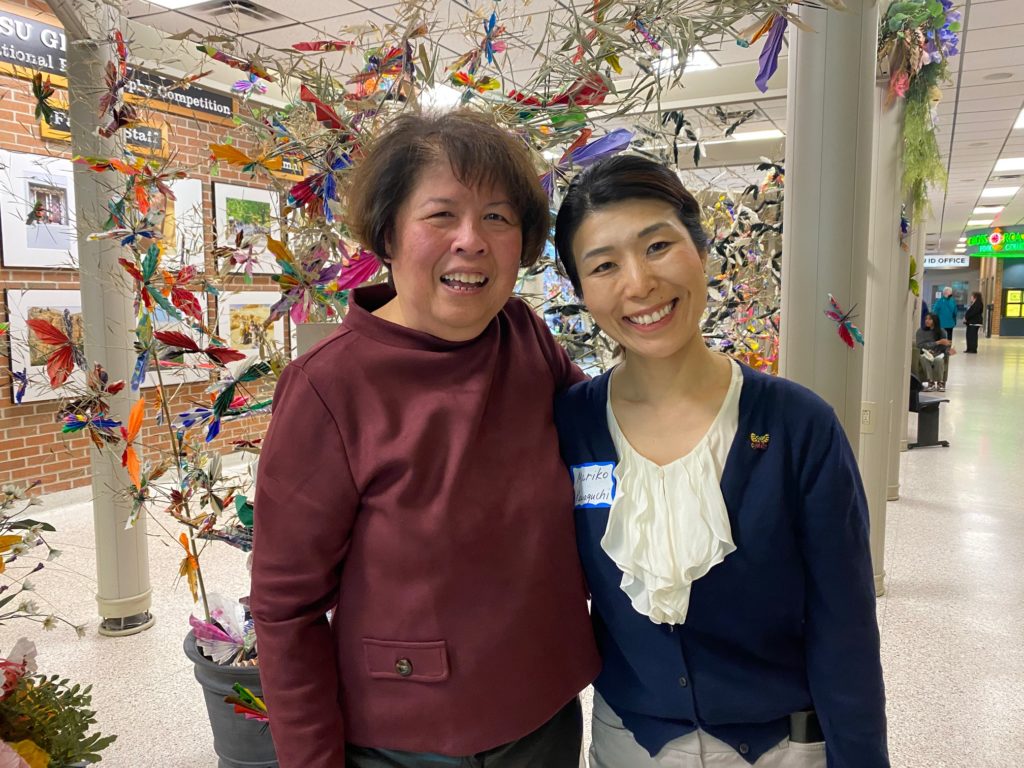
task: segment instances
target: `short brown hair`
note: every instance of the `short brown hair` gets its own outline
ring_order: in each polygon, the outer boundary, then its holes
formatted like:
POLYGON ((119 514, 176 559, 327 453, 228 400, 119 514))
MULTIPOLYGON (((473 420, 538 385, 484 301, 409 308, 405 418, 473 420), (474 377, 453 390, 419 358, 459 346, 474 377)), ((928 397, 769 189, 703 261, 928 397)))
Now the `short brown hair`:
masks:
POLYGON ((387 242, 392 237, 398 212, 411 193, 425 167, 443 158, 448 160, 455 176, 466 186, 491 185, 503 188, 520 218, 523 239, 521 266, 532 266, 542 253, 550 228, 548 200, 526 146, 521 141, 482 114, 462 109, 439 115, 403 114, 369 147, 365 156, 354 168, 347 196, 348 227, 363 247, 372 251, 386 264, 393 256, 387 252, 387 242))

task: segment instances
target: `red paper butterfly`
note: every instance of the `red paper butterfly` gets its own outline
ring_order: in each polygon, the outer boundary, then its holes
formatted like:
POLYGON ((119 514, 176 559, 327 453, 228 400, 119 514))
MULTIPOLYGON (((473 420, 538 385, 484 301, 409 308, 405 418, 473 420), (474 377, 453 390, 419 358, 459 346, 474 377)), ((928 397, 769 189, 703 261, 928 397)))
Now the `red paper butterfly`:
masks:
POLYGON ((825 315, 837 324, 839 336, 848 347, 854 348, 856 343, 864 344, 864 338, 862 332, 851 321, 856 304, 849 312, 844 312, 833 295, 828 293, 829 304, 824 311, 825 315))

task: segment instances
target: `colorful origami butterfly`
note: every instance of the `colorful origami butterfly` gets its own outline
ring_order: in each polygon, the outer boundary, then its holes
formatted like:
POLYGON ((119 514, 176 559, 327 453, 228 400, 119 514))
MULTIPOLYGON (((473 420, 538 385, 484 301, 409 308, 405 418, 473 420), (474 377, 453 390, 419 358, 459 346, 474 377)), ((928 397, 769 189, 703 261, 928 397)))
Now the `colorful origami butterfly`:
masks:
POLYGON ((337 178, 335 174, 348 168, 353 164, 349 153, 332 151, 327 153, 321 171, 308 177, 294 185, 288 193, 288 206, 295 208, 304 208, 313 213, 319 208, 327 222, 332 222, 335 214, 330 204, 339 200, 337 178))
POLYGON ((165 96, 175 90, 182 90, 190 88, 193 83, 211 74, 213 70, 207 70, 195 74, 186 76, 176 81, 160 86, 158 92, 161 96, 165 96))
POLYGON ((337 286, 339 290, 346 290, 357 287, 368 281, 377 274, 381 267, 381 261, 371 252, 360 248, 355 254, 344 256, 342 260, 342 269, 337 278, 337 286))
POLYGON ((104 443, 116 443, 120 439, 114 430, 121 426, 121 422, 110 418, 103 411, 94 415, 90 413, 78 413, 65 415, 62 421, 62 434, 72 434, 85 430, 96 447, 102 451, 104 443))
POLYGON ((44 81, 42 73, 38 72, 33 77, 32 91, 36 102, 34 113, 36 119, 42 118, 48 125, 52 124, 52 120, 55 112, 55 106, 50 103, 50 99, 55 95, 55 91, 48 76, 44 81))
POLYGON ((28 382, 27 371, 28 370, 24 369, 21 371, 12 371, 12 378, 16 384, 15 393, 15 404, 21 404, 27 389, 28 382))
POLYGON ((509 98, 527 107, 544 108, 555 106, 597 106, 603 104, 611 90, 607 80, 598 70, 593 70, 577 78, 565 91, 550 98, 543 99, 535 95, 529 95, 516 91, 512 91, 508 94, 509 98))
POLYGON ((459 70, 465 67, 470 75, 475 75, 480 65, 482 57, 486 59, 489 64, 494 64, 495 54, 506 51, 506 43, 497 39, 506 32, 505 27, 497 24, 496 12, 492 12, 490 16, 484 23, 484 37, 476 48, 460 56, 448 69, 453 70, 459 70))
POLYGON ((115 110, 122 100, 123 90, 129 81, 127 60, 128 56, 128 50, 120 31, 115 31, 113 39, 115 46, 115 55, 116 61, 108 61, 105 68, 105 83, 107 90, 100 98, 98 115, 101 117, 109 113, 113 115, 115 110))
POLYGON ((272 370, 270 364, 265 361, 251 362, 247 361, 240 369, 240 373, 234 374, 229 370, 228 376, 216 385, 221 390, 214 402, 210 415, 211 419, 206 436, 206 442, 210 442, 219 434, 222 420, 225 416, 234 415, 239 415, 243 412, 252 413, 265 407, 265 403, 258 403, 251 406, 240 405, 236 398, 236 392, 239 385, 253 382, 271 374, 272 370), (240 411, 233 415, 232 410, 240 411))
POLYGON ((499 89, 501 85, 500 81, 493 77, 489 76, 483 76, 479 78, 475 78, 472 74, 460 71, 452 74, 450 80, 453 85, 470 88, 478 92, 482 93, 487 91, 499 89))
POLYGON ((196 268, 192 266, 185 266, 176 275, 168 272, 163 272, 165 291, 169 290, 169 296, 171 303, 185 315, 192 318, 200 325, 204 324, 203 309, 197 297, 190 291, 183 287, 196 277, 196 268))
POLYGON ((64 308, 63 317, 63 329, 59 329, 48 321, 36 318, 27 320, 27 325, 39 341, 55 349, 47 353, 46 367, 51 387, 58 388, 65 383, 76 365, 84 370, 86 363, 84 353, 79 344, 74 341, 74 330, 70 310, 64 308))
POLYGON ((274 254, 282 274, 273 275, 272 279, 281 287, 282 297, 271 309, 268 323, 278 319, 287 311, 294 323, 307 322, 310 311, 318 305, 331 309, 333 302, 333 294, 338 292, 333 283, 342 269, 342 263, 327 263, 327 254, 322 248, 316 248, 302 259, 296 258, 283 243, 270 238, 268 242, 268 249, 274 254))
MULTIPOLYGON (((170 299, 154 284, 160 259, 160 248, 154 243, 147 250, 144 256, 136 257, 136 264, 121 256, 117 261, 141 286, 139 293, 146 315, 159 306, 174 320, 182 320, 179 309, 201 322, 201 314, 197 318, 194 310, 195 296, 180 287, 179 283, 188 282, 194 275, 194 271, 187 268, 180 271, 177 278, 163 271, 164 278, 171 285, 170 299)), ((133 383, 132 390, 137 388, 133 383)))
MULTIPOLYGON (((121 380, 110 382, 109 375, 99 363, 95 363, 92 370, 86 374, 86 390, 81 396, 70 400, 64 401, 57 414, 60 418, 101 415, 109 412, 110 408, 107 398, 120 392, 125 386, 125 382, 121 380)), ((67 422, 65 426, 73 427, 73 422, 67 422)), ((79 431, 74 429, 67 429, 64 431, 79 431)))
POLYGON ((662 46, 657 38, 651 32, 646 22, 640 16, 638 11, 626 25, 626 29, 634 32, 642 38, 653 50, 658 52, 662 51, 662 46))
POLYGON ((318 53, 340 51, 353 46, 354 42, 350 41, 330 40, 323 40, 319 41, 314 41, 294 43, 291 47, 296 51, 318 53))
POLYGON ((186 578, 188 584, 193 598, 194 602, 198 602, 198 583, 199 565, 198 558, 195 556, 190 548, 187 534, 182 532, 179 537, 179 542, 184 549, 186 554, 179 566, 179 578, 186 578))
POLYGON ((211 154, 217 161, 222 160, 234 166, 240 166, 243 173, 255 174, 258 169, 263 169, 269 172, 281 171, 283 160, 281 156, 270 156, 266 154, 259 158, 254 159, 230 144, 214 144, 209 146, 211 154))
POLYGON ((176 331, 154 331, 154 337, 168 348, 160 358, 164 360, 180 361, 186 353, 202 353, 213 362, 222 366, 228 363, 244 359, 247 355, 231 348, 214 345, 202 347, 192 338, 183 333, 176 331))
POLYGON ((256 696, 248 689, 236 682, 232 685, 236 695, 225 697, 225 702, 234 705, 234 713, 243 715, 247 719, 262 722, 269 722, 269 712, 266 705, 262 699, 256 696))
POLYGON ((355 98, 363 99, 377 92, 383 85, 387 85, 389 89, 394 87, 395 79, 412 67, 412 46, 407 44, 403 47, 377 48, 366 52, 366 65, 363 71, 350 78, 348 83, 357 85, 355 98))
POLYGON ((126 468, 130 478, 137 489, 141 489, 140 473, 141 462, 133 444, 138 436, 142 426, 145 407, 145 396, 139 398, 131 408, 127 427, 121 426, 121 434, 126 444, 122 456, 122 466, 126 468))
POLYGON ((334 110, 319 98, 316 95, 309 87, 304 84, 300 86, 300 100, 304 102, 313 104, 315 115, 317 121, 324 124, 329 128, 336 130, 342 130, 344 126, 343 122, 334 110))
POLYGON ((622 151, 628 147, 634 136, 633 132, 626 129, 620 128, 590 143, 569 152, 559 162, 552 171, 544 175, 541 179, 541 184, 550 196, 553 190, 553 178, 555 174, 562 175, 570 166, 582 168, 592 164, 602 158, 622 151))
POLYGON ((862 332, 850 320, 856 305, 848 312, 844 312, 833 295, 828 293, 829 304, 824 311, 825 315, 837 324, 839 336, 848 347, 854 348, 856 343, 864 344, 864 338, 862 332))
POLYGON ((122 128, 138 123, 139 117, 135 108, 124 101, 124 90, 130 78, 127 64, 128 49, 123 37, 119 31, 115 31, 112 40, 115 47, 116 61, 108 61, 105 70, 105 80, 106 90, 99 100, 99 118, 109 115, 110 119, 108 124, 97 129, 97 133, 105 138, 109 138, 122 128))
POLYGON ((253 94, 261 95, 267 93, 267 87, 258 76, 250 73, 248 78, 239 80, 234 83, 231 88, 232 93, 240 94, 247 98, 253 94))
MULTIPOLYGON (((252 619, 247 620, 244 607, 237 601, 229 599, 217 593, 210 593, 207 599, 210 612, 210 621, 204 621, 191 614, 189 621, 195 636, 197 646, 210 658, 220 664, 229 664, 237 662, 250 653, 255 643, 255 638, 252 619)), ((184 532, 182 546, 192 555, 184 532)))
MULTIPOLYGON (((603 46, 595 46, 594 43, 597 39, 603 23, 607 4, 605 0, 594 0, 592 8, 592 15, 595 23, 584 39, 586 41, 577 46, 576 52, 572 60, 574 64, 579 64, 590 51, 599 49, 603 46)), ((604 61, 618 74, 622 74, 623 70, 618 54, 611 53, 604 56, 604 61)), ((602 37, 606 36, 601 32, 602 37)))
POLYGON ((223 63, 235 69, 253 74, 258 77, 269 82, 274 82, 274 78, 262 65, 255 61, 241 58, 231 55, 219 50, 208 44, 197 45, 197 50, 203 53, 215 60, 223 63))

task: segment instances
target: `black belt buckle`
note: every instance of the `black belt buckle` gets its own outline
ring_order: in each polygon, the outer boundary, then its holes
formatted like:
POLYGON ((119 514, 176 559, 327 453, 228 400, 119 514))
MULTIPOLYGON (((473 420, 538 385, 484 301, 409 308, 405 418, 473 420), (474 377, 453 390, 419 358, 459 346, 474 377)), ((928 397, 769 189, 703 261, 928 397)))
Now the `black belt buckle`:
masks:
POLYGON ((790 741, 802 744, 818 743, 824 741, 824 736, 815 710, 793 712, 790 716, 790 741))

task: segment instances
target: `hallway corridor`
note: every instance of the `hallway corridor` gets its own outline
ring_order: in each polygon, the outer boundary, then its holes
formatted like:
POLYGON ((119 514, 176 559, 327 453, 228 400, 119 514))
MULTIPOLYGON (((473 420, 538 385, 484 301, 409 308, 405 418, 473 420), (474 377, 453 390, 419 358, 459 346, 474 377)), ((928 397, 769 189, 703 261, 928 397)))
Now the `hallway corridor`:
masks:
MULTIPOLYGON (((953 356, 939 434, 952 445, 908 451, 901 456, 901 500, 888 504, 885 559, 887 593, 878 606, 888 704, 890 748, 894 768, 1007 768, 1024 765, 1024 504, 1022 438, 1024 434, 1024 340, 981 339, 979 355, 965 355, 962 326, 953 335, 958 354, 953 356)), ((910 438, 913 442, 916 417, 912 416, 910 438)))

